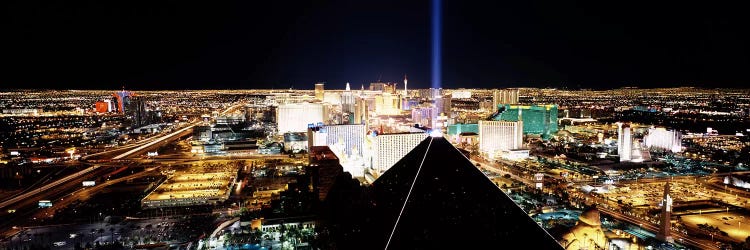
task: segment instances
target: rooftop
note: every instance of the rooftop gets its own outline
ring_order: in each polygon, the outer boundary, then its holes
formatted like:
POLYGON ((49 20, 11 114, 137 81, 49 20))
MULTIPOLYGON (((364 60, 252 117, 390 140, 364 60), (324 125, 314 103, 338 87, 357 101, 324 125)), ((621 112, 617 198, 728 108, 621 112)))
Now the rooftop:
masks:
POLYGON ((559 243, 531 218, 463 155, 445 139, 440 137, 429 137, 420 144, 381 176, 374 184, 375 210, 381 231, 377 242, 390 249, 438 248, 443 249, 447 248, 460 249, 471 247, 502 246, 523 246, 528 249, 561 249, 559 243))

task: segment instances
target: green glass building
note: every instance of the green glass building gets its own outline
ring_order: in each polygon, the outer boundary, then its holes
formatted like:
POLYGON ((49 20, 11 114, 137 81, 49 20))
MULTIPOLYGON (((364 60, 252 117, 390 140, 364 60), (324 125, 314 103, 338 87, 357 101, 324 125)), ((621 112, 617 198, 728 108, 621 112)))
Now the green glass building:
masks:
POLYGON ((491 117, 491 120, 506 121, 514 121, 523 120, 523 133, 526 134, 541 135, 543 139, 547 139, 558 131, 558 125, 557 121, 558 117, 558 110, 557 105, 519 105, 503 104, 498 106, 498 112, 491 117))
POLYGON ((456 124, 448 125, 448 135, 457 135, 466 132, 470 132, 477 133, 478 135, 479 131, 478 124, 474 123, 475 124, 456 124))

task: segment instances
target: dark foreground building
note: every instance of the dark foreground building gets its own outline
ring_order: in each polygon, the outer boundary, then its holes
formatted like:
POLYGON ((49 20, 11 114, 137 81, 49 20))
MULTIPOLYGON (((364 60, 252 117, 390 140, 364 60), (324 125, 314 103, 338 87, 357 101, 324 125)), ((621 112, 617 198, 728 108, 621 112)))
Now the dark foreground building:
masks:
POLYGON ((459 151, 443 138, 429 137, 387 171, 368 189, 357 189, 355 185, 341 178, 344 184, 333 188, 326 205, 334 210, 327 215, 327 227, 331 243, 330 247, 337 249, 562 249, 558 242, 536 223, 505 194, 501 191, 459 151))

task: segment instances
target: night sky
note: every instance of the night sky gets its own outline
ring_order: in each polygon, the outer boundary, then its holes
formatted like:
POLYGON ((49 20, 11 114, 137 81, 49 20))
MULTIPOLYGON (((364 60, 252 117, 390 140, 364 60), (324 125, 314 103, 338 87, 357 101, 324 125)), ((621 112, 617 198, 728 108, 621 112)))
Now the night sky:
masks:
MULTIPOLYGON (((327 89, 342 89, 347 81, 355 88, 376 80, 399 81, 408 73, 410 88, 430 87, 430 1, 45 1, 9 2, 3 17, 0 88, 117 89, 124 85, 129 89, 171 89, 282 88, 311 89, 314 82, 325 81, 327 89)), ((621 86, 659 87, 680 86, 716 87, 744 87, 750 82, 749 19, 745 8, 704 1, 694 5, 684 2, 664 3, 621 1, 600 1, 594 5, 560 1, 540 2, 518 1, 459 1, 445 0, 443 4, 442 81, 445 88, 470 87, 498 88, 509 87, 609 88, 621 86)))

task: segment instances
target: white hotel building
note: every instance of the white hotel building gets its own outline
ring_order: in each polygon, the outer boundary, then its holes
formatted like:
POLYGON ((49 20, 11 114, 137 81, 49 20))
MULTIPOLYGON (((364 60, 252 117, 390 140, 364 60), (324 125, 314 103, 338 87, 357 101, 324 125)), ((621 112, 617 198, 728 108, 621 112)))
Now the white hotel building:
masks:
POLYGON ((349 172, 352 176, 359 177, 364 176, 364 168, 365 164, 364 157, 364 148, 366 133, 366 129, 364 124, 353 124, 351 125, 334 125, 318 126, 308 129, 308 140, 309 146, 328 146, 335 155, 340 159, 340 163, 343 167, 345 172, 349 172))
POLYGON ((618 122, 618 153, 621 162, 628 162, 633 161, 632 153, 633 149, 632 148, 633 142, 631 132, 630 124, 622 123, 618 122))
POLYGON ((308 103, 305 102, 301 103, 278 104, 277 114, 278 133, 281 134, 288 132, 306 132, 309 124, 317 124, 324 121, 324 106, 320 103, 308 103))
POLYGON ((491 158, 507 155, 508 156, 514 156, 511 158, 517 158, 514 151, 523 148, 523 121, 479 121, 479 151, 487 155, 491 158))
POLYGON ((408 133, 386 134, 377 135, 374 139, 372 147, 372 164, 371 169, 375 172, 374 174, 378 176, 386 171, 407 154, 426 138, 429 137, 427 133, 422 132, 420 133, 408 133))

